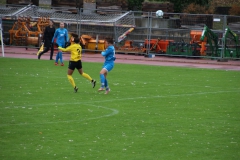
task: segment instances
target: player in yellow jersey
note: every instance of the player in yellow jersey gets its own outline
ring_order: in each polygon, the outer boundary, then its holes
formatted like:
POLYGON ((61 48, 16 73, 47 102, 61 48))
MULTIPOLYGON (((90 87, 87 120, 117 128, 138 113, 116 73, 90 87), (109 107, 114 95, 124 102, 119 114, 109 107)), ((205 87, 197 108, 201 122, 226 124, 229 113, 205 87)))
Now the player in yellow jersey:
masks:
POLYGON ((88 74, 83 72, 81 58, 82 52, 82 48, 79 43, 79 39, 77 34, 72 33, 70 39, 71 45, 66 48, 58 47, 58 49, 64 52, 71 52, 71 56, 69 61, 68 72, 67 78, 74 88, 75 94, 78 90, 77 86, 76 86, 73 78, 72 75, 75 69, 75 67, 82 76, 90 81, 91 81, 93 89, 95 87, 96 83, 96 81, 91 78, 88 74))

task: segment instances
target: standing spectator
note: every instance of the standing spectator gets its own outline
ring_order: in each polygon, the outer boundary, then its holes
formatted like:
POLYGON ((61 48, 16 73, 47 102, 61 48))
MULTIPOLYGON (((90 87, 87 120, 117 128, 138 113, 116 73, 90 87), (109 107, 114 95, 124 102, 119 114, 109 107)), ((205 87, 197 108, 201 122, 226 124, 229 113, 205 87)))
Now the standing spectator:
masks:
MULTIPOLYGON (((56 39, 56 43, 57 47, 61 47, 64 48, 67 41, 68 42, 69 40, 68 33, 67 29, 64 28, 64 23, 62 22, 60 22, 60 28, 59 28, 56 30, 54 35, 52 39, 52 44, 54 43, 55 37, 56 39)), ((55 61, 55 65, 58 65, 58 61, 60 58, 61 66, 64 66, 62 55, 62 51, 58 49, 58 53, 57 53, 55 61)))
POLYGON ((109 86, 108 85, 107 76, 108 72, 110 72, 114 67, 114 62, 116 58, 115 57, 115 49, 113 45, 113 39, 111 38, 106 38, 105 41, 106 50, 101 52, 101 54, 104 58, 105 56, 105 61, 102 68, 100 72, 100 76, 101 86, 98 91, 104 91, 104 87, 106 90, 105 94, 108 94, 110 90, 109 86))
POLYGON ((49 51, 50 47, 51 49, 50 56, 50 60, 53 60, 54 44, 53 46, 52 41, 55 31, 55 27, 53 25, 53 21, 51 20, 49 20, 49 26, 46 27, 43 35, 44 47, 46 48, 41 52, 39 53, 38 58, 39 60, 43 54, 49 51))

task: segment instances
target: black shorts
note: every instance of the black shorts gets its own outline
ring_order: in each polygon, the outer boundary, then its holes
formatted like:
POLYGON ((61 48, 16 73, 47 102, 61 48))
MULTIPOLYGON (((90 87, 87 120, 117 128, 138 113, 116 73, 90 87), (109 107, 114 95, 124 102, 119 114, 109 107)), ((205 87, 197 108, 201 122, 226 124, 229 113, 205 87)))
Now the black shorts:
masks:
POLYGON ((82 69, 82 64, 81 60, 77 61, 69 61, 69 66, 68 67, 69 69, 74 70, 75 68, 79 70, 80 69, 82 69))

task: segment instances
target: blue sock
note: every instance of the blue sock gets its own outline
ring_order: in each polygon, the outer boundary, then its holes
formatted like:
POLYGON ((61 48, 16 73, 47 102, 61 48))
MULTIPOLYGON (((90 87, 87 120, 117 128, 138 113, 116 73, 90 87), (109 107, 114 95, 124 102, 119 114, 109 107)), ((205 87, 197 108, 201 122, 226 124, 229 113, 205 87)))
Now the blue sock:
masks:
POLYGON ((58 54, 57 52, 55 62, 58 63, 59 56, 59 52, 58 54))
POLYGON ((62 52, 59 52, 59 54, 60 62, 63 63, 62 52))
POLYGON ((105 79, 104 74, 100 74, 101 86, 101 88, 104 88, 105 86, 105 79))
POLYGON ((105 79, 105 87, 107 91, 109 88, 107 79, 105 79))

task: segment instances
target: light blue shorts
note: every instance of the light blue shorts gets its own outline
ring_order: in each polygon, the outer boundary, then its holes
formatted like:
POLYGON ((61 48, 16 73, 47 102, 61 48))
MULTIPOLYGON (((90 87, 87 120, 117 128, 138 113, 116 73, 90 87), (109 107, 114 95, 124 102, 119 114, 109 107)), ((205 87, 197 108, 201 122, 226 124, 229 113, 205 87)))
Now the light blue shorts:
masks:
POLYGON ((105 68, 109 73, 114 67, 114 63, 104 63, 103 67, 101 68, 105 68))
POLYGON ((65 44, 61 43, 57 43, 58 47, 60 47, 64 48, 65 46, 65 44))

